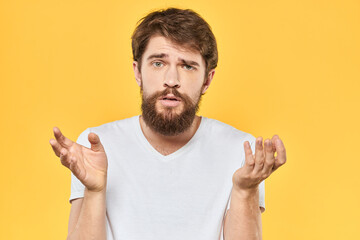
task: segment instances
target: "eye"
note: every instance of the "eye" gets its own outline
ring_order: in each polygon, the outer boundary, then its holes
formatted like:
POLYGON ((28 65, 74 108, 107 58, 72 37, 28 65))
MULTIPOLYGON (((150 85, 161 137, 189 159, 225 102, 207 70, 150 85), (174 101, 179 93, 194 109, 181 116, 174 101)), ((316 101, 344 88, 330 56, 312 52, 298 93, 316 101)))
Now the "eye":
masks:
POLYGON ((153 62, 152 64, 153 66, 158 68, 164 65, 163 64, 162 62, 153 62))
POLYGON ((186 65, 185 63, 184 68, 187 70, 194 70, 196 69, 192 66, 190 65, 186 65))

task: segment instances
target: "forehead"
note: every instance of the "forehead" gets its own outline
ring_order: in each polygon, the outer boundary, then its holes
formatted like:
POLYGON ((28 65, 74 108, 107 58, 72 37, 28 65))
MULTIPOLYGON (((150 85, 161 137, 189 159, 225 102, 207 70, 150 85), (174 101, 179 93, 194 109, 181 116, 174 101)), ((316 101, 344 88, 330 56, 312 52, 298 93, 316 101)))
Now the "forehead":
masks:
POLYGON ((172 42, 168 39, 162 36, 157 35, 151 37, 148 43, 145 51, 142 58, 146 60, 148 56, 155 54, 165 54, 169 56, 169 58, 179 59, 183 59, 197 62, 200 66, 204 66, 205 62, 199 51, 194 50, 180 45, 172 42))

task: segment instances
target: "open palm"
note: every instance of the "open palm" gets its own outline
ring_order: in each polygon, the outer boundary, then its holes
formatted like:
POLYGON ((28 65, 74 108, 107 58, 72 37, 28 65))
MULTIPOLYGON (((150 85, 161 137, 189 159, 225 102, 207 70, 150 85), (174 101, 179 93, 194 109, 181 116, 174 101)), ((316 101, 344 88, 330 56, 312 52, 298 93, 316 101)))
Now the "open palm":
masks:
POLYGON ((65 137, 57 127, 53 128, 55 139, 51 139, 50 143, 56 156, 60 157, 61 162, 65 167, 69 168, 72 172, 85 186, 88 190, 95 191, 101 191, 106 187, 107 167, 108 163, 106 154, 98 136, 94 133, 88 134, 88 139, 91 144, 91 148, 85 147, 65 137))
POLYGON ((253 189, 257 187, 261 182, 267 178, 277 169, 281 166, 286 163, 286 152, 285 147, 282 141, 278 135, 274 135, 272 139, 266 139, 263 146, 263 138, 259 136, 256 140, 255 145, 255 154, 253 154, 250 145, 249 141, 244 141, 245 161, 244 166, 238 169, 233 175, 233 184, 235 188, 240 190, 249 189, 253 189), (275 152, 277 152, 277 157, 274 156, 275 152))

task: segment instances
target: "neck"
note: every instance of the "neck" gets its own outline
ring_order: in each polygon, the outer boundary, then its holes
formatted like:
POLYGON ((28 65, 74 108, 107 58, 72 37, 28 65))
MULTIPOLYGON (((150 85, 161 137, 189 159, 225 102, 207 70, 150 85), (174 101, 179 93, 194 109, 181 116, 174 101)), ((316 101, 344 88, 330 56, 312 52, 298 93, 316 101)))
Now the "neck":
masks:
POLYGON ((185 131, 175 136, 165 136, 153 130, 148 126, 146 124, 143 119, 141 115, 140 116, 140 125, 144 135, 147 139, 150 142, 155 143, 162 146, 170 146, 183 145, 187 143, 193 136, 196 132, 199 126, 201 121, 201 117, 197 116, 195 116, 194 120, 190 127, 185 131))

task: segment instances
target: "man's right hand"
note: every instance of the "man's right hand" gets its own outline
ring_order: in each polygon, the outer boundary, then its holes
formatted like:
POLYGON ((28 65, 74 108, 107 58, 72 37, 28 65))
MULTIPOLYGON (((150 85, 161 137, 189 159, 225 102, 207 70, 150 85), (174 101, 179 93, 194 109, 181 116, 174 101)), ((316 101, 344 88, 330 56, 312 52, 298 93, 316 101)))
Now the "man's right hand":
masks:
POLYGON ((53 128, 55 139, 51 139, 49 141, 56 155, 60 158, 62 165, 70 169, 75 176, 83 183, 88 190, 98 192, 106 189, 107 171, 108 163, 106 154, 98 136, 94 133, 88 134, 88 139, 91 145, 91 149, 78 144, 65 137, 57 127, 53 128))

